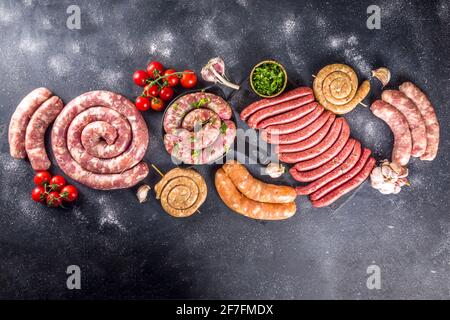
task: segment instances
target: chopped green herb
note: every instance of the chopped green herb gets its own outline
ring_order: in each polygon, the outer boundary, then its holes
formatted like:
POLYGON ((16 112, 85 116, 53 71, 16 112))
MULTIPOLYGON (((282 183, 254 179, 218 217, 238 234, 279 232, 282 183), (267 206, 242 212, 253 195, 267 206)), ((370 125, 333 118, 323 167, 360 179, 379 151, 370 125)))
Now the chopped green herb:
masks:
POLYGON ((251 80, 254 88, 258 93, 267 96, 271 96, 280 92, 283 88, 285 81, 285 75, 280 65, 273 63, 269 62, 261 65, 256 68, 252 74, 251 80))
POLYGON ((227 124, 224 122, 223 121, 220 127, 220 132, 221 134, 225 134, 228 128, 227 124))
POLYGON ((199 108, 210 102, 210 99, 208 98, 203 98, 198 101, 191 104, 191 106, 195 108, 199 108))
POLYGON ((197 158, 200 154, 200 151, 198 150, 193 150, 192 152, 192 156, 193 158, 197 158))
POLYGON ((176 103, 172 104, 172 106, 173 110, 177 111, 178 109, 178 105, 179 104, 176 103))

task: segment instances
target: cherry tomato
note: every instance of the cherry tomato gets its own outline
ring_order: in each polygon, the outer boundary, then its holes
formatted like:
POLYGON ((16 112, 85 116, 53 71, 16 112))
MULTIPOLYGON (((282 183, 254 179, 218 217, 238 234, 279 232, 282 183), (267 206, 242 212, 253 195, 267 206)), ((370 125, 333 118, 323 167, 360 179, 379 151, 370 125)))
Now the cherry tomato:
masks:
POLYGON ((153 97, 157 97, 159 93, 160 90, 159 89, 158 84, 157 86, 156 84, 151 86, 145 91, 147 92, 145 92, 147 96, 153 97))
POLYGON ((138 70, 133 73, 133 80, 136 85, 143 87, 146 85, 146 80, 150 77, 148 73, 146 71, 142 70, 138 70))
POLYGON ((170 87, 174 87, 178 85, 179 81, 179 79, 178 75, 175 74, 174 73, 177 71, 173 69, 169 69, 164 72, 164 76, 171 75, 169 74, 173 74, 175 75, 170 76, 166 78, 165 79, 170 87))
POLYGON ((78 191, 76 187, 72 185, 68 185, 66 186, 65 186, 61 189, 60 196, 63 200, 70 202, 75 201, 78 197, 78 191))
POLYGON ((38 171, 34 177, 34 181, 35 185, 40 186, 42 186, 49 183, 51 178, 51 174, 47 171, 38 171))
POLYGON ((185 70, 180 80, 182 87, 187 88, 193 88, 197 83, 197 77, 193 71, 191 70, 185 70))
POLYGON ((174 91, 171 87, 167 86, 165 87, 163 87, 159 93, 159 97, 165 101, 169 101, 173 96, 174 95, 174 91))
POLYGON ((58 192, 54 191, 53 191, 49 193, 46 198, 46 202, 49 207, 58 207, 61 205, 62 201, 58 192))
POLYGON ((160 76, 164 73, 164 69, 162 64, 160 62, 156 61, 151 61, 147 66, 147 72, 150 77, 154 79, 160 76))
POLYGON ((145 111, 149 110, 150 106, 150 102, 148 98, 146 97, 140 96, 136 98, 135 105, 137 109, 141 111, 145 111))
POLYGON ((49 183, 52 190, 57 191, 62 190, 60 189, 66 185, 66 182, 63 176, 55 175, 57 176, 53 176, 50 180, 50 183, 49 183))
POLYGON ((151 104, 151 108, 156 111, 162 111, 164 107, 164 101, 162 99, 158 98, 152 98, 151 104))
POLYGON ((42 186, 36 186, 32 191, 31 196, 32 194, 32 199, 37 202, 43 202, 46 198, 45 192, 45 188, 42 186))

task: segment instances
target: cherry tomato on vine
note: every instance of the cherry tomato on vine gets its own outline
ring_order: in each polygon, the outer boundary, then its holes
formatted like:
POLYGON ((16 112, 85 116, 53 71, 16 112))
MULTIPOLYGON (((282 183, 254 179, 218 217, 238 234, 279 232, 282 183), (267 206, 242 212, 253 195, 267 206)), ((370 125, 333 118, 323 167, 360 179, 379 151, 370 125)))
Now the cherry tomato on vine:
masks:
POLYGON ((145 93, 147 96, 154 97, 158 96, 159 92, 159 88, 157 84, 151 86, 147 89, 146 89, 145 93))
POLYGON ((156 78, 160 76, 164 73, 164 68, 162 64, 160 62, 156 61, 151 61, 147 66, 147 72, 151 78, 155 79, 156 78))
POLYGON ((146 97, 140 96, 136 98, 135 105, 137 109, 141 111, 145 111, 149 110, 150 106, 150 102, 148 98, 146 97))
POLYGON ((40 186, 42 186, 49 183, 51 178, 51 174, 47 171, 39 171, 35 174, 34 179, 34 181, 35 185, 40 186))
POLYGON ((165 79, 170 87, 174 87, 178 85, 179 81, 179 79, 178 75, 174 74, 177 71, 174 69, 169 69, 164 72, 164 76, 168 76, 169 77, 165 78, 165 79), (167 75, 170 75, 172 74, 174 75, 170 76, 167 75))
POLYGON ((57 176, 53 176, 50 180, 50 186, 53 191, 58 191, 67 184, 63 176, 55 175, 57 176))
POLYGON ((46 198, 46 202, 49 207, 58 207, 61 205, 62 201, 58 192, 54 191, 53 191, 49 193, 46 198))
POLYGON ((138 70, 133 73, 133 80, 136 85, 143 87, 146 85, 146 80, 150 77, 148 73, 146 71, 142 70, 138 70))
POLYGON ((61 198, 66 201, 70 202, 75 201, 78 197, 78 191, 76 187, 72 185, 67 185, 62 188, 60 192, 60 198, 61 198))
POLYGON ((151 108, 156 111, 162 111, 164 107, 164 101, 162 99, 158 98, 152 98, 151 103, 151 108))
POLYGON ((33 200, 37 202, 43 202, 46 198, 45 192, 45 188, 42 186, 36 186, 32 191, 31 195, 33 200))
POLYGON ((187 88, 192 88, 197 85, 197 77, 193 71, 191 70, 185 70, 180 80, 182 87, 187 88))
POLYGON ((167 86, 165 87, 163 87, 159 93, 159 97, 165 101, 169 101, 173 96, 174 95, 174 91, 171 87, 167 86))

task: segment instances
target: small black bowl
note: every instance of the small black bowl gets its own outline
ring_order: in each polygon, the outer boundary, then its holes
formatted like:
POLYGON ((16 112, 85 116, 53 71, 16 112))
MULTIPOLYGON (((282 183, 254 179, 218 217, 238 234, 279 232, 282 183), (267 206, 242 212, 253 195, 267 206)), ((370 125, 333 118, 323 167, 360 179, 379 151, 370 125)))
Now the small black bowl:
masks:
MULTIPOLYGON (((164 121, 166 114, 167 110, 171 107, 173 103, 183 96, 189 94, 200 92, 205 92, 213 94, 219 96, 223 99, 228 103, 225 95, 222 89, 216 85, 212 85, 201 89, 197 89, 186 91, 180 94, 171 101, 167 106, 164 111, 161 123, 161 136, 163 140, 165 134, 164 125, 164 121)), ((219 160, 223 159, 228 152, 224 152, 223 154, 215 159, 208 163, 200 164, 185 164, 191 166, 198 165, 196 166, 203 165, 208 165, 213 163, 219 160)), ((234 122, 237 130, 237 123, 233 108, 230 106, 232 111, 232 115, 230 120, 234 122)), ((235 138, 228 151, 229 151, 233 148, 236 137, 235 138)), ((181 163, 185 163, 178 159, 181 163)))

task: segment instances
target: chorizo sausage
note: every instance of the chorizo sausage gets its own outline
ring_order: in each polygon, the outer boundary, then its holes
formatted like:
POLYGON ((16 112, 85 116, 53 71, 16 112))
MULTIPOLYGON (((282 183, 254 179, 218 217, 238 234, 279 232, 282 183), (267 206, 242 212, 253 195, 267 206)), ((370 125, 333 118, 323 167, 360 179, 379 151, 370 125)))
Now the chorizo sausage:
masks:
POLYGON ((382 94, 382 100, 390 104, 394 107, 398 109, 405 117, 408 123, 411 134, 412 141, 412 145, 411 156, 416 157, 422 156, 426 149, 427 142, 426 137, 426 129, 424 120, 416 104, 405 95, 401 92, 396 90, 384 90, 382 94))
POLYGON ((426 136, 427 144, 425 152, 419 159, 424 160, 432 161, 436 156, 438 151, 440 130, 439 125, 434 108, 427 96, 416 86, 410 82, 406 82, 399 86, 399 90, 415 103, 419 110, 424 120, 426 129, 426 136))
POLYGON ((376 160, 374 158, 370 158, 367 162, 364 167, 355 177, 344 184, 338 188, 318 200, 312 201, 312 205, 315 207, 323 207, 329 205, 338 199, 342 196, 356 188, 366 180, 370 174, 370 173, 375 165, 376 160))
POLYGON ((240 214, 253 219, 266 220, 279 220, 286 219, 294 215, 296 211, 296 206, 295 202, 277 204, 260 202, 247 198, 241 193, 239 191, 221 167, 216 171, 215 178, 215 186, 218 193, 223 202, 232 210, 240 214))
POLYGON ((248 198, 259 202, 274 203, 287 203, 295 201, 296 196, 295 189, 289 186, 281 186, 272 184, 268 184, 254 178, 248 171, 245 166, 236 161, 227 161, 222 167, 222 168, 233 183, 242 194, 248 198))
POLYGON ((272 125, 288 123, 303 117, 304 116, 314 110, 317 103, 309 103, 288 112, 263 120, 257 124, 257 129, 262 129, 272 125))
POLYGON ((280 153, 279 158, 282 162, 289 161, 288 163, 292 163, 292 161, 298 162, 299 161, 305 161, 314 158, 318 156, 327 150, 335 143, 338 138, 339 134, 340 134, 343 123, 343 118, 338 118, 333 124, 331 128, 328 132, 323 140, 318 144, 308 149, 300 151, 289 153, 280 153))
POLYGON ((309 113, 305 116, 297 120, 290 123, 269 126, 266 128, 264 130, 271 134, 278 134, 278 135, 291 133, 299 130, 307 126, 317 120, 324 111, 324 108, 320 105, 316 105, 315 109, 309 113))
POLYGON ((48 127, 54 120, 61 111, 63 107, 63 102, 59 97, 53 96, 41 104, 31 117, 31 118, 26 129, 25 140, 25 145, 27 156, 33 169, 37 171, 42 170, 49 170, 51 163, 47 155, 45 147, 45 133, 48 127))
POLYGON ((385 101, 377 100, 372 103, 370 108, 373 114, 387 123, 394 135, 394 145, 392 153, 392 161, 402 166, 407 165, 411 156, 412 144, 412 139, 407 120, 403 114, 397 109, 385 101))
POLYGON ((12 116, 9 126, 8 138, 11 156, 15 158, 25 158, 26 156, 25 139, 27 126, 33 113, 37 110, 42 103, 52 96, 52 92, 46 88, 42 87, 33 90, 22 99, 12 116))
POLYGON ((250 104, 250 105, 243 109, 241 113, 240 112, 240 117, 243 121, 247 120, 250 115, 264 108, 289 101, 300 97, 308 95, 312 95, 313 93, 312 89, 308 87, 300 87, 290 91, 273 98, 259 100, 250 104))
POLYGON ((252 128, 257 128, 258 124, 265 119, 300 107, 314 101, 314 95, 308 95, 289 101, 288 101, 278 105, 271 106, 256 112, 247 120, 247 124, 252 128))
POLYGON ((298 162, 297 157, 294 152, 293 156, 288 156, 291 154, 287 154, 283 158, 285 162, 289 163, 293 163, 297 162, 295 168, 299 171, 306 171, 317 168, 334 158, 344 147, 349 138, 350 134, 350 129, 345 119, 341 118, 343 122, 341 130, 339 136, 336 141, 332 146, 322 153, 314 158, 307 160, 298 162))
POLYGON ((351 153, 348 157, 343 163, 333 170, 315 181, 305 186, 296 187, 296 191, 298 195, 307 195, 312 193, 333 180, 344 174, 354 167, 361 155, 361 145, 357 140, 351 153))
POLYGON ((359 173, 362 169, 369 158, 371 153, 370 149, 365 148, 357 162, 351 170, 337 178, 331 181, 314 192, 310 196, 310 200, 314 201, 322 197, 331 191, 335 189, 346 182, 351 179, 359 173))

